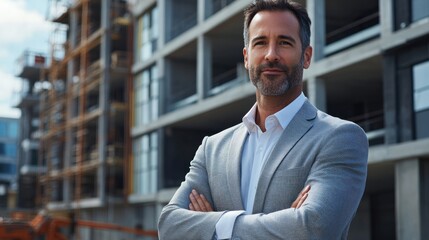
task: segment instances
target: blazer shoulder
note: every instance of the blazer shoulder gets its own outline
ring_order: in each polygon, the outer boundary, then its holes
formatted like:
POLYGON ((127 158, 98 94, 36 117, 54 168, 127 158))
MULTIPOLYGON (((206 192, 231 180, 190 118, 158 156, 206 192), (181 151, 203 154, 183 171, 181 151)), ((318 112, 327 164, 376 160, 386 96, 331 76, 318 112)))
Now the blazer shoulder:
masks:
POLYGON ((208 137, 208 140, 215 140, 222 139, 226 137, 231 137, 234 133, 237 130, 241 128, 245 127, 243 123, 238 123, 240 124, 237 124, 221 131, 208 137))
POLYGON ((365 134, 365 131, 357 124, 351 121, 347 120, 337 117, 332 116, 322 111, 318 110, 317 111, 317 124, 320 126, 325 126, 325 129, 329 129, 333 130, 338 129, 354 129, 352 130, 362 133, 360 134, 365 134))

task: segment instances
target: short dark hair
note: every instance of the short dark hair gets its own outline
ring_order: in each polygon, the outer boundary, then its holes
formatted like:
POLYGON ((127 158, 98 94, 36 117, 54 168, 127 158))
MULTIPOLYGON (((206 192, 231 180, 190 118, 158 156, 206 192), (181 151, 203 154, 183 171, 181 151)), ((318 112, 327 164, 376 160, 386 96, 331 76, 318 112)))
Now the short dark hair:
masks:
POLYGON ((310 44, 310 40, 311 32, 310 28, 311 22, 306 9, 300 4, 296 2, 288 0, 254 0, 244 11, 244 25, 243 32, 244 44, 246 48, 249 43, 249 26, 252 20, 257 13, 264 10, 271 11, 290 11, 298 20, 300 27, 300 38, 303 50, 307 48, 310 44))

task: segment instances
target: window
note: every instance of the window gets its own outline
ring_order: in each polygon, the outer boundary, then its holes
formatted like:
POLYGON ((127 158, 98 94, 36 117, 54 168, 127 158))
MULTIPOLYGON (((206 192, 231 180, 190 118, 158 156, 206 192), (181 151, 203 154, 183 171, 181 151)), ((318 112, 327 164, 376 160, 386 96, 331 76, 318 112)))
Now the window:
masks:
POLYGON ((133 191, 135 194, 142 195, 156 192, 158 187, 158 180, 157 182, 158 174, 158 136, 157 132, 153 132, 136 139, 133 144, 133 161, 134 168, 133 183, 134 181, 133 191))
POLYGON ((412 23, 420 20, 429 17, 429 0, 394 0, 395 4, 394 8, 395 12, 395 28, 398 30, 406 27, 412 23))
POLYGON ((0 122, 0 137, 6 137, 7 135, 7 124, 4 122, 0 122))
POLYGON ((155 7, 148 11, 143 14, 137 21, 136 38, 136 50, 135 55, 136 57, 135 62, 140 62, 146 60, 155 52, 157 48, 158 28, 157 16, 158 16, 157 8, 155 7))
POLYGON ((426 126, 429 121, 429 79, 426 77, 429 76, 429 61, 427 61, 413 66, 414 102, 415 124, 415 130, 417 139, 429 137, 429 128, 426 126))
POLYGON ((10 143, 0 143, 0 156, 2 156, 14 158, 17 156, 17 148, 16 144, 10 143))
POLYGON ((0 121, 0 137, 18 138, 18 122, 6 121, 0 121))
POLYGON ((424 18, 429 17, 429 1, 427 0, 412 0, 411 6, 412 14, 412 21, 414 22, 424 18))
POLYGON ((18 122, 10 122, 8 125, 8 131, 7 129, 8 135, 8 137, 15 138, 19 137, 18 136, 18 122))
POLYGON ((149 123, 157 118, 159 114, 159 80, 157 76, 157 66, 153 66, 143 71, 141 74, 135 76, 134 85, 134 126, 137 126, 149 123))

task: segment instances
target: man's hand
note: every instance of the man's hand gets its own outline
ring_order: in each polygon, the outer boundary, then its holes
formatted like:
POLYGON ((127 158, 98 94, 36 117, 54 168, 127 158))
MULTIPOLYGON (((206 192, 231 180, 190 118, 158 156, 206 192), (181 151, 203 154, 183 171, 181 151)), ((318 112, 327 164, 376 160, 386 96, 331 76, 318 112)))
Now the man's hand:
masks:
POLYGON ((208 201, 204 196, 203 194, 199 194, 194 188, 191 192, 189 197, 190 199, 189 209, 193 211, 208 212, 213 211, 213 209, 211 205, 208 201))
MULTIPOLYGON (((204 195, 200 194, 194 189, 193 189, 189 196, 190 200, 189 209, 193 211, 208 212, 213 211, 213 209, 211 205, 204 196, 204 195)), ((300 208, 308 196, 308 194, 310 190, 310 185, 307 185, 299 194, 296 200, 292 203, 291 208, 300 208)))
POLYGON ((307 185, 299 194, 296 200, 292 203, 291 208, 300 208, 308 196, 308 192, 310 191, 310 185, 307 185))

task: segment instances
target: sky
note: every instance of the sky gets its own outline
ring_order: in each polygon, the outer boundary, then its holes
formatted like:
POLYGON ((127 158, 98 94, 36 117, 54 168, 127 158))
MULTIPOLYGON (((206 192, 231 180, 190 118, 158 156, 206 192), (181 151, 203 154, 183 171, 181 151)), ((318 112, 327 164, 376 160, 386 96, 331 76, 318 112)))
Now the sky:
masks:
POLYGON ((17 60, 23 54, 25 50, 33 51, 47 54, 49 49, 49 38, 52 27, 50 22, 47 19, 48 6, 49 0, 0 0, 0 117, 14 117, 16 118, 20 116, 20 111, 11 107, 13 94, 20 91, 22 80, 16 77, 17 65, 17 60))

